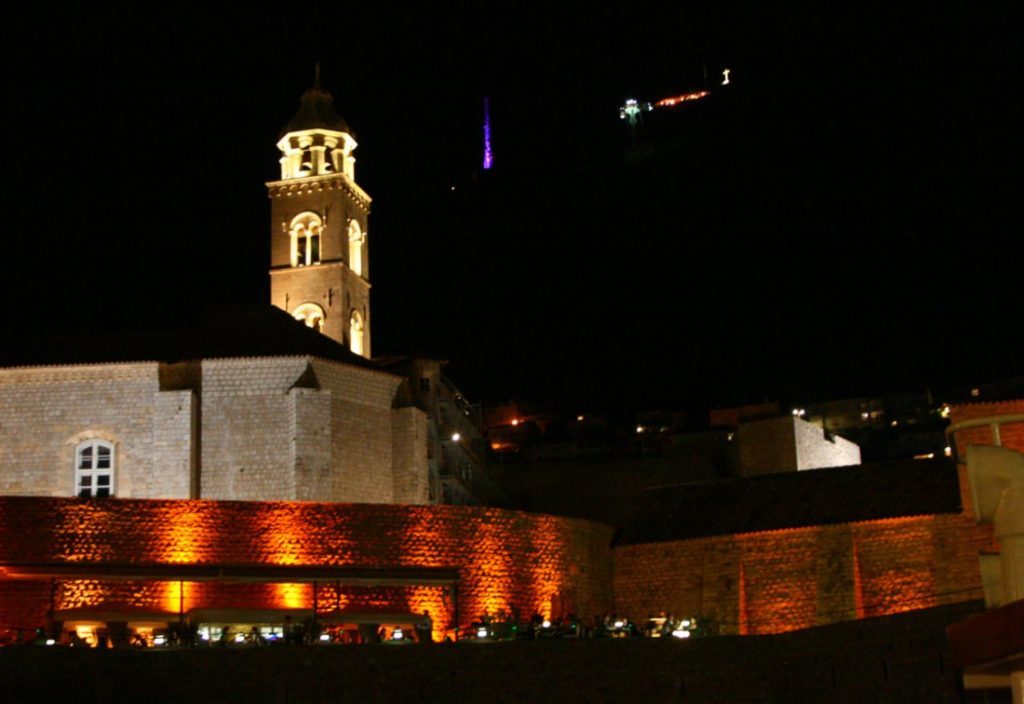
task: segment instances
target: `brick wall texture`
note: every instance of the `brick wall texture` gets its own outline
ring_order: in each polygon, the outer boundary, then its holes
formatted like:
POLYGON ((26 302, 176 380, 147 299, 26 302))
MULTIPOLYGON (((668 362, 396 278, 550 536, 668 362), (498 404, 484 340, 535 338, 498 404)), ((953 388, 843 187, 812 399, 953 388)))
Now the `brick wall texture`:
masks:
MULTIPOLYGON (((442 567, 459 569, 458 610, 464 625, 483 613, 517 610, 522 614, 603 613, 611 607, 611 527, 580 520, 493 509, 446 506, 432 507, 292 502, 90 500, 0 497, 0 564, 36 562, 233 565, 325 565, 375 567, 442 567)), ((127 607, 176 614, 180 603, 187 609, 206 607, 312 608, 312 588, 307 584, 248 584, 112 581, 57 579, 53 586, 54 607, 117 610, 127 607)), ((379 588, 320 585, 317 602, 323 612, 382 608, 419 613, 429 609, 438 629, 455 624, 455 604, 445 588, 429 585, 379 588)), ((0 629, 32 628, 43 623, 51 603, 48 582, 5 580, 0 581, 0 629)))
MULTIPOLYGON (((1006 401, 959 404, 951 407, 950 422, 954 425, 966 421, 983 418, 1019 415, 1024 413, 1024 399, 1006 401)), ((966 458, 966 449, 969 444, 980 444, 991 445, 996 444, 990 427, 986 425, 981 427, 967 428, 955 432, 955 438, 958 455, 963 462, 966 458)), ((1002 446, 1024 453, 1024 421, 1019 420, 1012 422, 999 422, 999 433, 1002 446)))

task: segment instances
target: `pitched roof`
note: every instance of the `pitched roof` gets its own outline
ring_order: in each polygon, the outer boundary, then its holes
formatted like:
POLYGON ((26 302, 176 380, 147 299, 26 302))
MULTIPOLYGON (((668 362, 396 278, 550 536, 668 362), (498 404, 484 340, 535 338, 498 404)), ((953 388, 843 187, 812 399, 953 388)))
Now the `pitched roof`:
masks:
POLYGON ((330 338, 313 330, 281 310, 268 305, 222 305, 205 309, 196 324, 190 327, 161 331, 82 335, 57 335, 7 340, 0 348, 0 367, 10 367, 151 361, 171 362, 196 359, 286 356, 313 356, 376 370, 378 366, 330 338))
POLYGON ((616 537, 616 545, 664 542, 704 537, 940 513, 958 513, 962 509, 956 465, 948 460, 911 460, 840 468, 811 470, 695 484, 660 487, 647 492, 636 515, 616 537))

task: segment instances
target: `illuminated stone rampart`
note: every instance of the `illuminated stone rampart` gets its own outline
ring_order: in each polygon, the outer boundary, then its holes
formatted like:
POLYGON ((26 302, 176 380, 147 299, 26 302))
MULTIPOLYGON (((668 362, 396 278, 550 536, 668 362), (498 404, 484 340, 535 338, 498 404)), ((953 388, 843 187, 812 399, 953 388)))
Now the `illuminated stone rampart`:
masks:
MULTIPOLYGON (((446 506, 431 507, 324 503, 98 500, 0 497, 0 564, 187 566, 194 565, 275 566, 344 566, 374 568, 454 568, 459 576, 456 598, 438 585, 368 586, 318 585, 317 610, 323 615, 339 610, 385 609, 419 613, 430 610, 436 629, 455 625, 457 607, 463 626, 484 613, 515 610, 524 615, 599 614, 611 608, 610 527, 586 521, 494 509, 446 506)), ((196 608, 280 608, 313 609, 311 584, 196 582, 57 578, 53 585, 53 609, 144 610, 174 614, 196 608)), ((49 581, 14 579, 10 570, 0 584, 0 629, 31 628, 44 624, 51 603, 49 581)))

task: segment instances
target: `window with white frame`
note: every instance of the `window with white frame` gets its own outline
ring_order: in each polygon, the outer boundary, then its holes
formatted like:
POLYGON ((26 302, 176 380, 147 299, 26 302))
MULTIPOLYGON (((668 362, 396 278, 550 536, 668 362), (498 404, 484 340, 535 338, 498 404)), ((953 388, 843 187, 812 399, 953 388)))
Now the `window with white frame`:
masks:
POLYGON ((100 497, 114 496, 114 447, 111 443, 100 440, 90 440, 79 444, 76 448, 75 457, 75 494, 81 498, 100 497))

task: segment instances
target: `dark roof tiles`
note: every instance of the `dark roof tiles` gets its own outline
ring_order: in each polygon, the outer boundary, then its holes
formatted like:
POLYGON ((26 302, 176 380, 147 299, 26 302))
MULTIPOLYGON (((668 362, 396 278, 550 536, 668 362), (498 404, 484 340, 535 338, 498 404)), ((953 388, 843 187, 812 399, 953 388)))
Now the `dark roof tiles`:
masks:
POLYGON ((313 356, 377 370, 377 365, 300 322, 285 312, 270 306, 224 305, 207 308, 194 326, 174 330, 86 335, 58 335, 7 340, 0 348, 0 367, 14 367, 154 361, 165 362, 218 358, 293 356, 313 356))

